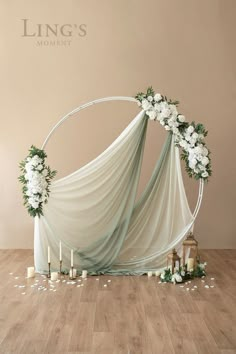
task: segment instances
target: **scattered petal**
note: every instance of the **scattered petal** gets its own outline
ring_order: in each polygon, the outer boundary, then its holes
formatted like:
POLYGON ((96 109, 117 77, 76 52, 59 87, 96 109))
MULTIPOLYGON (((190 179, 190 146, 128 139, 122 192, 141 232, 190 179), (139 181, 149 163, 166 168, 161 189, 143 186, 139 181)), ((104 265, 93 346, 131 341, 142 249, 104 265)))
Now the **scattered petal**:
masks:
POLYGON ((52 291, 56 292, 58 290, 55 289, 52 291))
POLYGON ((44 279, 43 282, 46 282, 46 279, 44 279))
POLYGON ((111 283, 109 282, 111 282, 110 278, 107 282, 111 283))
POLYGON ((83 285, 85 284, 81 284, 81 287, 85 286, 83 285))
POLYGON ((20 294, 24 295, 27 293, 23 292, 20 294))
POLYGON ((102 285, 105 287, 107 287, 107 284, 102 285))
POLYGON ((197 288, 197 285, 194 285, 194 288, 197 288))
POLYGON ((15 277, 15 279, 19 279, 19 277, 15 277))
POLYGON ((18 287, 18 285, 14 285, 14 287, 18 287))
POLYGON ((81 279, 79 279, 78 282, 81 282, 81 279))
POLYGON ((184 288, 184 285, 180 285, 181 288, 184 288))
POLYGON ((214 288, 216 286, 212 285, 211 284, 210 288, 214 288))
POLYGON ((9 272, 9 275, 13 275, 12 271, 10 274, 9 272))
POLYGON ((161 284, 163 282, 159 281, 158 284, 161 284))
POLYGON ((185 289, 188 291, 191 289, 187 288, 185 289))
POLYGON ((82 286, 80 285, 80 284, 76 286, 78 287, 82 286))
POLYGON ((100 278, 96 278, 96 281, 100 280, 98 279, 100 278))
POLYGON ((206 277, 204 276, 200 277, 203 279, 206 277))
POLYGON ((46 291, 47 289, 48 288, 44 288, 43 291, 46 291))
POLYGON ((215 278, 211 278, 211 280, 215 280, 215 278))
POLYGON ((191 291, 194 291, 196 289, 192 288, 191 291))
POLYGON ((204 283, 206 281, 204 280, 200 280, 204 283))
POLYGON ((205 288, 209 288, 209 285, 205 285, 205 288))

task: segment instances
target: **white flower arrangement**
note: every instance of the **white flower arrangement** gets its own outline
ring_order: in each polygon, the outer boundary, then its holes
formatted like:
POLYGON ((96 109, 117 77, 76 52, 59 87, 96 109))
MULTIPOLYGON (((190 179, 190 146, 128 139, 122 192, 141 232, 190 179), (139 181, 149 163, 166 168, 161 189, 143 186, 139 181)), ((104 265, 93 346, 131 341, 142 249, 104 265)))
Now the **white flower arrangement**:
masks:
POLYGON ((23 185, 22 189, 24 201, 24 204, 27 208, 29 213, 32 217, 43 215, 43 204, 47 202, 50 192, 49 188, 51 181, 56 174, 56 171, 52 171, 49 166, 45 166, 45 159, 47 156, 44 150, 40 150, 33 146, 32 145, 29 151, 29 155, 20 163, 20 169, 22 174, 19 178, 19 180, 23 185))
POLYGON ((179 102, 177 101, 168 100, 167 97, 155 92, 150 86, 145 93, 139 93, 134 97, 138 100, 138 105, 144 110, 148 119, 159 122, 166 130, 171 132, 174 134, 176 146, 182 148, 181 158, 186 162, 186 169, 190 177, 193 177, 198 180, 199 179, 207 180, 212 173, 211 166, 210 152, 205 143, 204 139, 208 133, 202 124, 193 122, 189 124, 186 120, 185 116, 179 113, 177 109, 179 102))

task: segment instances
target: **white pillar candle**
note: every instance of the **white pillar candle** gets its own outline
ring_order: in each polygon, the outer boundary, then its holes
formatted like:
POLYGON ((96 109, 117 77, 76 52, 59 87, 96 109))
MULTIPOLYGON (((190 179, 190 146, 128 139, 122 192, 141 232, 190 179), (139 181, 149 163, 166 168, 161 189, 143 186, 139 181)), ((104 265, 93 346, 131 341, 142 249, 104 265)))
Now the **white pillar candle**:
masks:
POLYGON ((192 258, 188 258, 187 263, 187 271, 193 270, 194 268, 194 259, 192 258))
POLYGON ((34 267, 27 267, 27 278, 31 278, 35 276, 35 272, 34 267))
POLYGON ((88 274, 87 270, 82 270, 82 278, 87 278, 87 272, 88 274))
POLYGON ((147 275, 148 273, 148 277, 152 277, 153 273, 152 271, 148 271, 147 275))
POLYGON ((69 276, 71 278, 75 278, 76 276, 77 270, 75 269, 73 269, 73 275, 72 273, 72 269, 70 269, 69 276))
POLYGON ((51 279, 52 281, 56 281, 58 278, 58 272, 51 272, 51 279))
POLYGON ((155 273, 155 276, 158 277, 162 274, 161 273, 158 269, 155 273))
POLYGON ((73 250, 71 250, 71 267, 73 267, 73 250))
POLYGON ((59 260, 62 261, 62 247, 61 242, 60 240, 59 247, 59 260))
POLYGON ((48 245, 48 263, 50 263, 50 247, 48 245))

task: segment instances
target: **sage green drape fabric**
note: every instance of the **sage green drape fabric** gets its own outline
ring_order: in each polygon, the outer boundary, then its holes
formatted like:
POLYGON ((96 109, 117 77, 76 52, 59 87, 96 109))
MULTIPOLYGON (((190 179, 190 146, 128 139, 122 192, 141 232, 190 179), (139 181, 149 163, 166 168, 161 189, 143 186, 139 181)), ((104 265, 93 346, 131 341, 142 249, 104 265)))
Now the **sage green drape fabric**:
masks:
POLYGON ((63 269, 68 270, 70 266, 70 249, 74 249, 74 267, 80 270, 87 269, 91 274, 100 273, 127 274, 141 274, 150 269, 157 269, 164 266, 166 254, 171 247, 178 246, 192 222, 193 218, 188 206, 183 185, 178 152, 171 134, 169 134, 158 162, 151 178, 143 194, 135 205, 146 134, 147 121, 143 110, 137 116, 114 142, 103 153, 90 163, 68 176, 52 183, 49 201, 44 207, 44 216, 35 219, 35 265, 37 270, 43 273, 47 268, 47 246, 51 247, 51 263, 53 269, 57 269, 59 261, 59 242, 62 241, 63 257, 63 269))

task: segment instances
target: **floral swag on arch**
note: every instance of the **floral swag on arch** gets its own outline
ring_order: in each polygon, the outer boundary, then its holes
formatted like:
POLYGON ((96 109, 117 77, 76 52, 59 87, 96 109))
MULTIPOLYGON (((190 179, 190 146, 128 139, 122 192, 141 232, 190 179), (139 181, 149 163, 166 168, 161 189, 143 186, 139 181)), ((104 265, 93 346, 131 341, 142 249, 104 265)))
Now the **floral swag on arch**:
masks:
POLYGON ((196 215, 190 212, 183 184, 179 156, 179 148, 183 149, 181 156, 185 162, 188 174, 197 180, 208 181, 211 171, 210 153, 204 141, 207 132, 202 124, 188 123, 183 115, 177 111, 178 102, 169 100, 164 96, 154 92, 150 86, 146 93, 139 93, 129 100, 136 102, 142 109, 115 141, 98 157, 70 175, 55 181, 51 181, 57 173, 45 164, 46 154, 44 150, 31 147, 29 155, 20 165, 22 175, 18 178, 23 185, 24 202, 30 215, 35 217, 35 259, 36 271, 45 272, 47 268, 47 247, 51 248, 52 270, 58 261, 59 243, 63 248, 63 270, 68 271, 70 264, 70 250, 74 252, 74 265, 78 270, 87 269, 90 274, 142 274, 149 270, 164 267, 167 253, 174 247, 178 250, 184 237, 192 228, 196 215), (140 197, 136 199, 146 135, 147 124, 149 120, 159 121, 168 133, 166 141, 148 184, 140 197))

